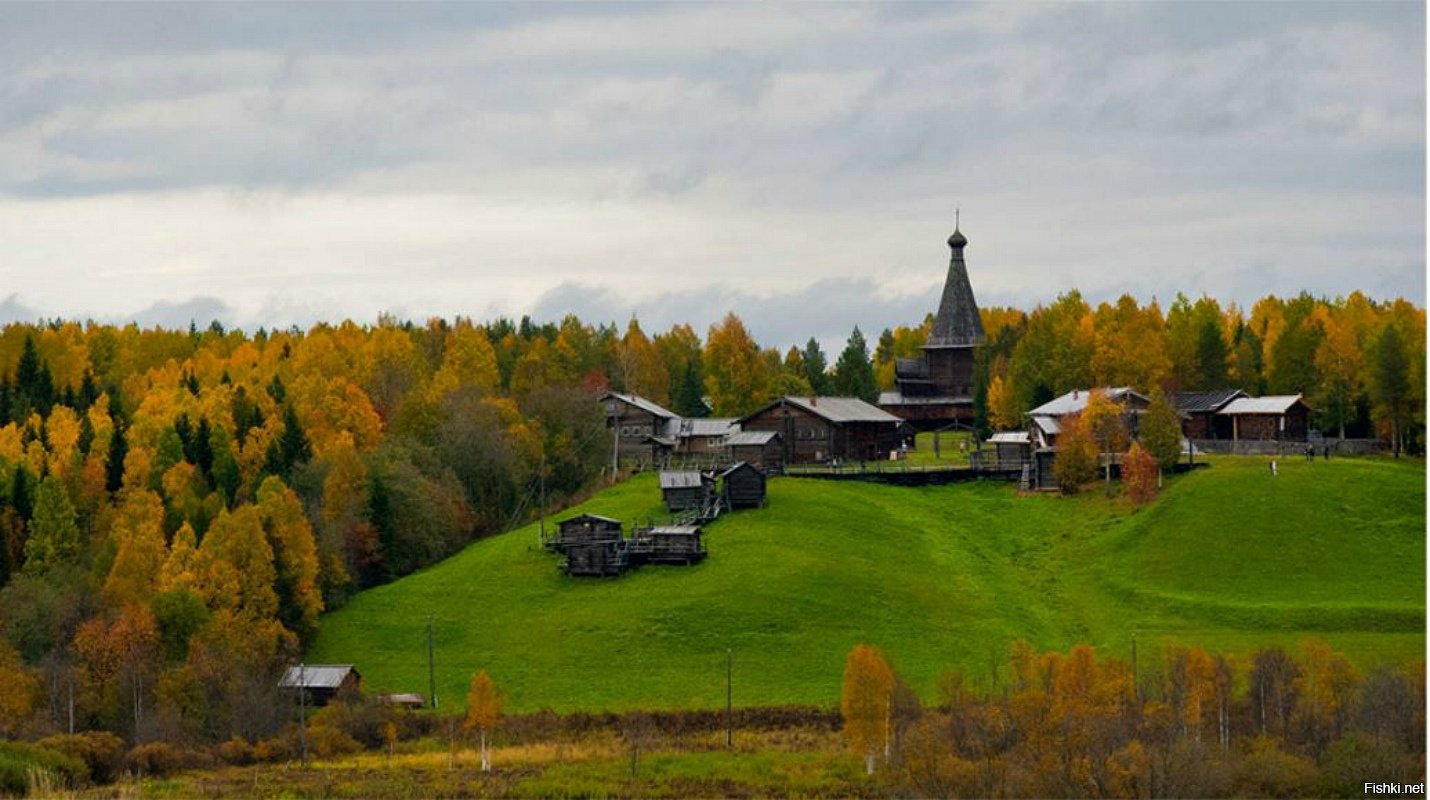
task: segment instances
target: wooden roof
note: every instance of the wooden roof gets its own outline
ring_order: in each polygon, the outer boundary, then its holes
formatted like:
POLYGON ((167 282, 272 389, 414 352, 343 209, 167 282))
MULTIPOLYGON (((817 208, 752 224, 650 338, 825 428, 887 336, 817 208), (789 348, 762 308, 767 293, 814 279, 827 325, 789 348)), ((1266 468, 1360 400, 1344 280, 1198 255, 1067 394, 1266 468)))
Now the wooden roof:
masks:
POLYGON ((937 313, 925 347, 930 348, 953 347, 967 347, 982 344, 985 337, 981 319, 969 278, 963 252, 968 240, 957 229, 949 240, 951 258, 937 313))

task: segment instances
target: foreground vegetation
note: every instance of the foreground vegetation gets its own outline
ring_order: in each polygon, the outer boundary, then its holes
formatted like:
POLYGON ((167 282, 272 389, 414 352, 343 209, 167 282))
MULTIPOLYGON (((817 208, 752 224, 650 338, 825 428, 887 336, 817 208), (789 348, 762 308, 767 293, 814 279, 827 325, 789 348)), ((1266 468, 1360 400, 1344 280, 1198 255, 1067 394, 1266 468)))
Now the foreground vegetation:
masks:
MULTIPOLYGON (((1416 660, 1424 650, 1425 471, 1419 462, 1385 459, 1288 460, 1273 479, 1264 459, 1224 457, 1207 469, 1169 479, 1161 499, 1139 512, 1121 498, 1020 496, 1007 484, 989 482, 914 489, 788 478, 772 480, 767 508, 726 516, 709 527, 710 558, 694 568, 646 568, 612 581, 573 580, 559 575, 556 558, 540 549, 536 525, 480 542, 438 566, 356 597, 347 607, 326 617, 309 661, 357 664, 373 691, 426 691, 425 622, 433 619, 439 699, 445 708, 462 702, 470 675, 483 668, 507 691, 511 711, 724 707, 726 652, 733 651, 735 704, 834 706, 840 692, 836 665, 856 642, 880 645, 924 700, 934 697, 938 676, 957 666, 981 687, 1006 687, 1010 677, 1001 665, 1009 642, 1023 637, 1042 649, 1089 643, 1105 654, 1130 657, 1134 633, 1146 658, 1171 640, 1244 655, 1272 643, 1291 647, 1307 636, 1322 637, 1360 666, 1416 660)), ((569 512, 599 512, 632 522, 662 515, 653 475, 611 488, 569 512)))

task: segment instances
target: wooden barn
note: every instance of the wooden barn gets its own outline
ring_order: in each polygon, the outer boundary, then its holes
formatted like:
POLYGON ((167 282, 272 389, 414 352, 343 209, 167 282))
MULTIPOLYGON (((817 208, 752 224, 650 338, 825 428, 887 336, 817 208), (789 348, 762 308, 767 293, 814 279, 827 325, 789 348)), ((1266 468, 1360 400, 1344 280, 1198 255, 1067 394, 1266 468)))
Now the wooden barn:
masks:
POLYGON ((557 533, 545 541, 546 549, 564 553, 570 547, 602 542, 619 541, 623 537, 621 521, 611 518, 593 514, 584 514, 557 522, 557 533))
POLYGON ((895 390, 879 394, 878 405, 923 430, 937 429, 955 421, 972 422, 974 414, 974 367, 977 349, 983 345, 985 336, 980 314, 972 290, 964 255, 968 240, 957 228, 948 239, 951 256, 937 312, 921 357, 914 359, 895 359, 895 390))
POLYGON ((565 556, 562 566, 567 575, 575 577, 606 577, 620 575, 630 566, 627 541, 623 539, 615 539, 573 545, 565 549, 565 556))
POLYGON ((739 421, 743 431, 765 431, 778 433, 783 447, 782 460, 784 464, 820 463, 835 460, 845 462, 867 460, 887 460, 890 452, 899 448, 901 419, 861 399, 848 397, 806 397, 786 396, 770 403, 739 421))
POLYGON ((713 475, 696 471, 661 471, 659 475, 659 484, 667 511, 674 512, 704 509, 711 498, 715 496, 715 480, 713 475))
POLYGON ((1243 397, 1234 400, 1219 411, 1217 415, 1231 419, 1231 437, 1233 441, 1253 440, 1268 441, 1303 442, 1307 440, 1309 414, 1311 410, 1300 394, 1287 396, 1243 397))
POLYGON ((600 398, 606 414, 607 426, 612 429, 617 439, 616 449, 621 460, 655 461, 674 448, 676 442, 667 435, 673 421, 679 423, 679 415, 640 395, 608 392, 600 398))
POLYGON ((1232 418, 1218 413, 1233 401, 1249 396, 1239 389, 1224 389, 1214 391, 1192 392, 1178 392, 1171 398, 1174 405, 1183 418, 1183 433, 1187 438, 1195 440, 1220 440, 1233 438, 1232 418))
POLYGON ((308 703, 315 706, 325 705, 340 694, 349 694, 356 695, 361 689, 361 676, 352 664, 341 665, 301 664, 287 668, 278 685, 283 689, 300 690, 305 694, 308 703))
POLYGON ((702 540, 703 530, 697 525, 669 525, 637 529, 629 543, 629 553, 633 564, 648 563, 658 563, 690 565, 701 560, 707 555, 702 540))
POLYGON ((764 505, 766 494, 766 475, 753 465, 743 461, 735 464, 720 474, 721 488, 727 507, 732 509, 747 508, 758 508, 764 505))
POLYGON ((783 445, 780 434, 774 431, 741 431, 729 435, 725 443, 730 459, 735 462, 746 462, 767 471, 778 472, 783 468, 783 445))

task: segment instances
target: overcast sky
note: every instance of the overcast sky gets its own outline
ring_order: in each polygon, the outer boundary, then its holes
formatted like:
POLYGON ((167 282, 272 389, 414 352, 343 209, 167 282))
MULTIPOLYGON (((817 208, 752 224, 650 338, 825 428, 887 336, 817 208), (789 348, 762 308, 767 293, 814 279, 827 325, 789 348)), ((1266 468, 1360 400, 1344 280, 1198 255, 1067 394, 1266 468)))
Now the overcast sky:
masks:
POLYGON ((648 331, 689 320, 700 328, 733 309, 770 345, 916 322, 936 307, 955 207, 961 208, 971 276, 980 303, 1031 306, 1076 286, 1095 302, 1126 292, 1167 303, 1178 290, 1249 304, 1265 293, 1426 297, 1426 39, 1424 3, 1117 3, 1113 4, 762 4, 162 5, 0 4, 0 321, 58 315, 169 324, 305 325, 317 319, 519 314, 622 322, 636 312, 648 331))

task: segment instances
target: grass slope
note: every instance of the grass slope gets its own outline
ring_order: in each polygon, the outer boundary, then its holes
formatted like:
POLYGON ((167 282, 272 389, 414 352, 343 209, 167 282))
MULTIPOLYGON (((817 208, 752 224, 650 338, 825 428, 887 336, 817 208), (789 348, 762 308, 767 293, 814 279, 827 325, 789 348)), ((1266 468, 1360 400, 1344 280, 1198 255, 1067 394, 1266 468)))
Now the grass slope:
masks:
MULTIPOLYGON (((1241 653, 1272 642, 1294 647, 1305 636, 1323 637, 1360 664, 1422 658, 1425 638, 1425 470, 1421 462, 1378 460, 1287 461, 1274 479, 1261 458, 1222 458, 1209 469, 1170 480, 1160 500, 1141 512, 1094 492, 1071 498, 1017 495, 1010 485, 990 482, 914 489, 790 478, 772 480, 768 508, 726 516, 707 528, 710 557, 696 568, 647 567, 616 580, 569 579, 558 574, 556 557, 540 550, 535 525, 480 542, 428 570, 368 592, 324 619, 309 660, 357 664, 371 690, 427 691, 424 620, 434 617, 439 695, 444 707, 463 703, 471 673, 486 668, 507 693, 509 711, 724 707, 725 649, 733 649, 736 704, 837 704, 844 656, 859 641, 880 645, 915 688, 930 697, 938 675, 956 665, 986 684, 1017 636, 1049 649, 1087 642, 1108 654, 1126 656, 1135 631, 1143 648, 1170 640, 1241 653)), ((646 474, 598 495, 577 509, 632 520, 661 514, 654 476, 646 474)))

